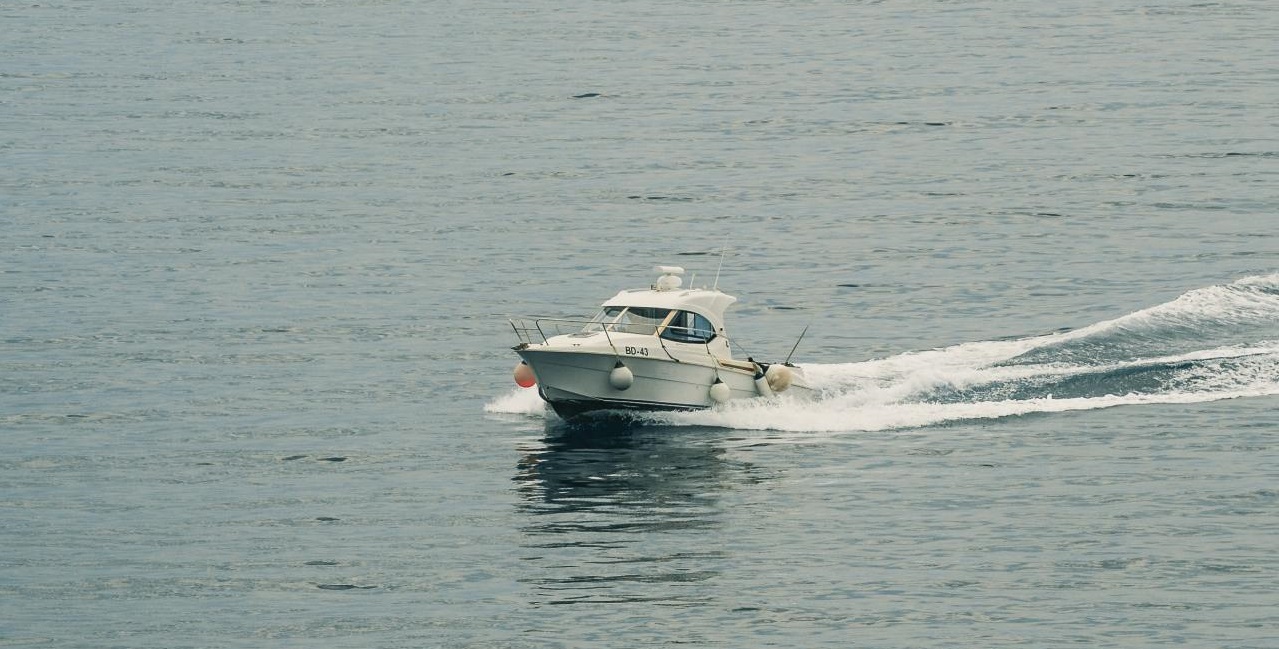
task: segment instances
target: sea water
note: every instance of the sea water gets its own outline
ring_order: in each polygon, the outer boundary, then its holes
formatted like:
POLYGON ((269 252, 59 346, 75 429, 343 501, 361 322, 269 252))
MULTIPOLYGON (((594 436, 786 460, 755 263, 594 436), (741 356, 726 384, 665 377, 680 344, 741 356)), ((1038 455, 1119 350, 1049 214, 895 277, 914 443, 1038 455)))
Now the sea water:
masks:
POLYGON ((0 645, 28 647, 593 647, 604 646, 841 647, 1276 646, 1279 515, 1279 91, 1273 67, 1279 12, 1272 2, 558 2, 104 2, 0 2, 0 498, 0 645), (738 401, 710 411, 646 415, 588 425, 564 423, 512 380, 511 315, 586 316, 619 289, 648 286, 655 263, 686 266, 686 280, 737 295, 728 330, 745 355, 783 359, 807 327, 793 358, 821 392, 816 400, 738 401))

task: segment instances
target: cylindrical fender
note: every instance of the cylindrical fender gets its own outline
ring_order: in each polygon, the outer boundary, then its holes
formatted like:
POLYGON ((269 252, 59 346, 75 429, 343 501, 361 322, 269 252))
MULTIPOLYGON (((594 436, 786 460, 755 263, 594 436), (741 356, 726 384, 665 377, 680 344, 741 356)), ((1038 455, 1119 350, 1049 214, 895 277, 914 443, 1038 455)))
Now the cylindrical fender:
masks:
POLYGON ((775 395, 767 380, 765 368, 759 364, 755 364, 755 369, 754 382, 759 395, 767 398, 775 395))

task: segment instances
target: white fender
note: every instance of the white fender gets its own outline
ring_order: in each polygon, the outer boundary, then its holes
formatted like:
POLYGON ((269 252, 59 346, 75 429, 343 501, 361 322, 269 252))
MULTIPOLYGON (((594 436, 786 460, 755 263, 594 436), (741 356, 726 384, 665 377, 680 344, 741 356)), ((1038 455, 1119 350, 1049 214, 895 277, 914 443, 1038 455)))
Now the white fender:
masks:
POLYGON ((730 400, 731 396, 731 390, 728 385, 717 377, 715 381, 709 389, 709 395, 712 401, 722 404, 730 400))
POLYGON ((634 378, 632 371, 628 368, 619 360, 609 374, 608 380, 610 385, 614 388, 620 391, 626 390, 633 384, 634 378))
POLYGON ((769 385, 765 373, 760 366, 756 364, 755 376, 754 381, 759 395, 766 398, 774 396, 774 392, 769 385))
POLYGON ((766 379, 769 386, 775 393, 780 393, 785 391, 791 386, 793 379, 793 373, 790 368, 779 364, 773 364, 768 369, 765 374, 766 379))

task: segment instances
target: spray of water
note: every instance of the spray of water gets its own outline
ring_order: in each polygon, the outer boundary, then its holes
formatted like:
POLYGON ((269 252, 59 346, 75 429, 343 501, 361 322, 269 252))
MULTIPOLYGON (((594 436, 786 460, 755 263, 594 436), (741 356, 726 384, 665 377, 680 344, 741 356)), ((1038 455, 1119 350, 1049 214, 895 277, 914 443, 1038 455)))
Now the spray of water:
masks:
MULTIPOLYGON (((858 363, 804 364, 807 378, 821 393, 816 402, 787 399, 735 401, 707 411, 645 414, 644 419, 661 424, 804 432, 829 431, 867 431, 931 426, 949 422, 1149 404, 1186 404, 1237 398, 1279 395, 1279 274, 1245 278, 1229 284, 1192 290, 1169 302, 1069 332, 1013 340, 972 342, 935 350, 917 351, 858 363)), ((532 389, 501 397, 486 406, 487 411, 553 418, 532 389)))

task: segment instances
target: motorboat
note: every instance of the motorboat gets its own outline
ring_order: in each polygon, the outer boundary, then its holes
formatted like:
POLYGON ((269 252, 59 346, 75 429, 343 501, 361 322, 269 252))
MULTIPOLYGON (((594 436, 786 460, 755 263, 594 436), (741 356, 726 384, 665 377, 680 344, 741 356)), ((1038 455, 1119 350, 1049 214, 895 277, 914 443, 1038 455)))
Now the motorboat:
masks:
POLYGON ((657 266, 658 280, 646 289, 623 290, 602 304, 598 313, 590 320, 550 318, 519 318, 509 320, 520 343, 512 348, 522 359, 513 372, 518 385, 527 388, 537 386, 539 394, 558 415, 567 419, 603 410, 701 410, 739 399, 771 398, 779 394, 811 398, 813 391, 800 368, 788 362, 768 363, 732 358, 732 344, 725 330, 724 312, 738 299, 719 290, 717 281, 713 288, 683 288, 683 267, 657 266))

